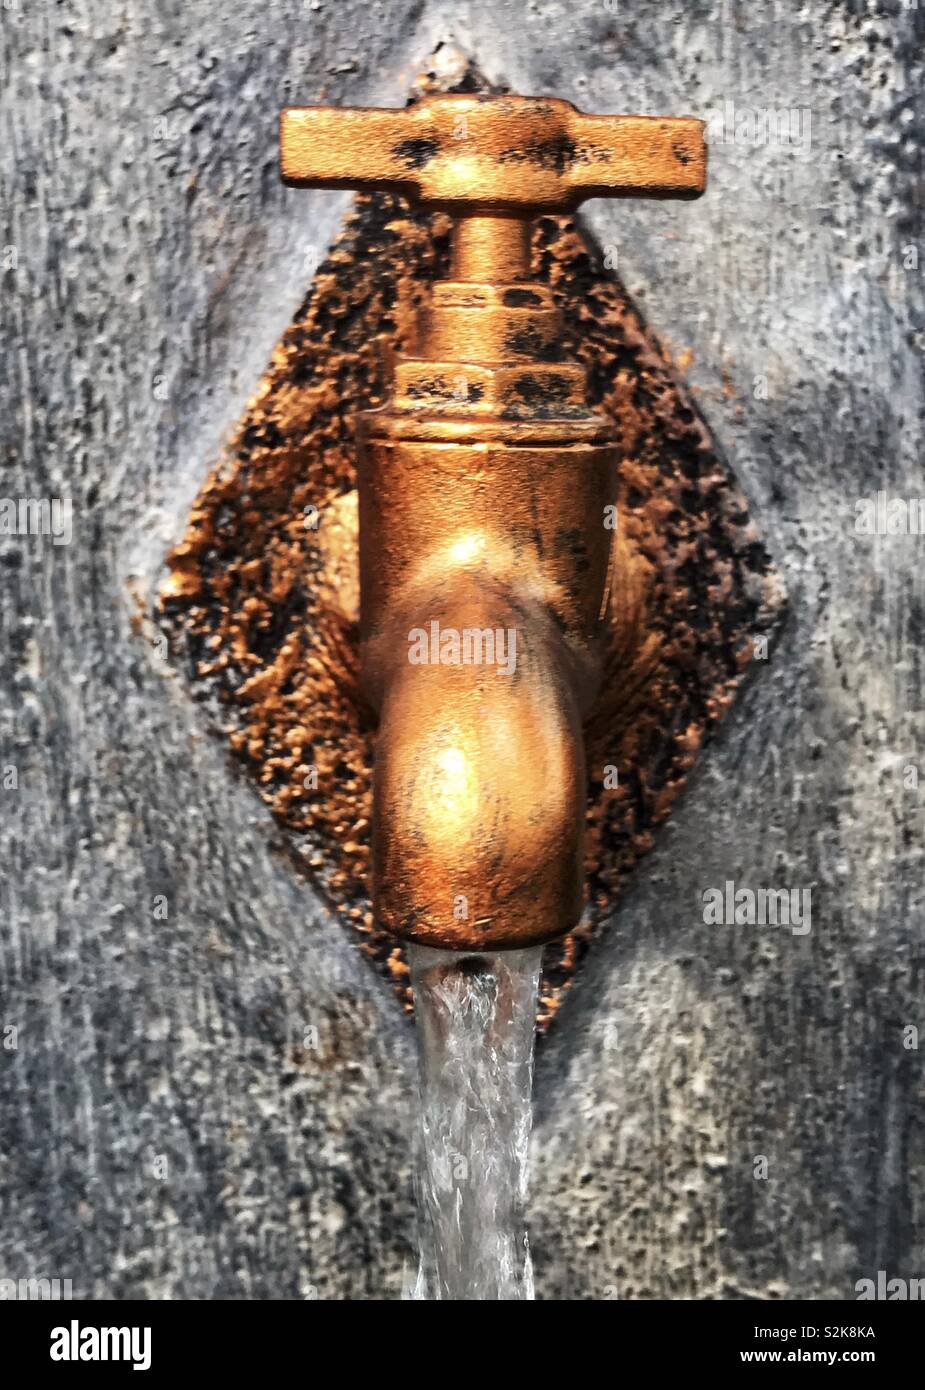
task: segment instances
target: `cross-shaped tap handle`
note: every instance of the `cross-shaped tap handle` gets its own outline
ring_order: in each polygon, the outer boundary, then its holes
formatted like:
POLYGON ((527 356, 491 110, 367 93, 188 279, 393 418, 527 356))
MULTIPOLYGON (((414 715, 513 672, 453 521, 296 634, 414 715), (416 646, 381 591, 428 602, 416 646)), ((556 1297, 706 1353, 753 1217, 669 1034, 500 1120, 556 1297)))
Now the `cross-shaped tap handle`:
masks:
POLYGON ((281 115, 281 164, 283 181, 295 187, 377 189, 401 193, 420 205, 444 209, 458 217, 497 213, 522 217, 571 210, 591 197, 697 198, 705 189, 706 153, 703 122, 695 119, 620 115, 585 115, 564 99, 512 96, 432 95, 403 110, 312 106, 286 108, 281 115))

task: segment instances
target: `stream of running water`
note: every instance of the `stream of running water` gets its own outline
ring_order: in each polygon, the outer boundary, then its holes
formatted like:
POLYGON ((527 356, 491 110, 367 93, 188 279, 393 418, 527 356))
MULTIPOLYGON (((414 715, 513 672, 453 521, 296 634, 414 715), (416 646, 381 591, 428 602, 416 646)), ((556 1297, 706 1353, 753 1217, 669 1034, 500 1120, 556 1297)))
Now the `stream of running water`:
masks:
POLYGON ((491 954, 459 954, 412 946, 410 953, 418 1042, 421 1102, 416 1165, 420 1263, 412 1298, 428 1300, 532 1300, 534 1295, 526 1216, 536 1006, 542 948, 491 954))

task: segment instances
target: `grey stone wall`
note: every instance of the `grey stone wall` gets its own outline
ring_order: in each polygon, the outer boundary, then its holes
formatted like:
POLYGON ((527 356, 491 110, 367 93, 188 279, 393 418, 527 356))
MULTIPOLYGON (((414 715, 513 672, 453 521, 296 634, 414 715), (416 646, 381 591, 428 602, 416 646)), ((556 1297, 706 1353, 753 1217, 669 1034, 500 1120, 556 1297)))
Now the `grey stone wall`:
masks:
POLYGON ((851 1297, 862 1274, 925 1275, 922 1051, 903 1045, 922 1016, 922 796, 904 769, 924 765, 922 713, 922 537, 856 535, 855 500, 876 493, 921 495, 923 382, 922 254, 921 13, 900 3, 549 0, 412 3, 8 0, 2 16, 2 496, 73 498, 73 539, 2 538, 0 760, 19 784, 0 789, 0 1277, 70 1276, 76 1297, 269 1298, 396 1298, 413 1268, 409 1151, 414 1085, 412 1034, 389 993, 278 854, 270 818, 232 772, 139 616, 155 590, 164 553, 304 288, 286 249, 334 233, 344 201, 282 190, 276 177, 276 111, 289 100, 397 104, 439 40, 453 37, 495 81, 570 98, 587 109, 699 114, 794 109, 803 146, 716 144, 708 196, 697 205, 593 204, 588 217, 601 242, 619 247, 621 275, 685 370, 742 484, 790 593, 790 621, 772 661, 740 700, 607 937, 594 953, 538 1061, 533 1233, 539 1297, 851 1297), (723 882, 813 889, 812 932, 703 925, 700 892, 723 882), (309 1026, 319 1028, 319 1053, 300 1047, 309 1026))

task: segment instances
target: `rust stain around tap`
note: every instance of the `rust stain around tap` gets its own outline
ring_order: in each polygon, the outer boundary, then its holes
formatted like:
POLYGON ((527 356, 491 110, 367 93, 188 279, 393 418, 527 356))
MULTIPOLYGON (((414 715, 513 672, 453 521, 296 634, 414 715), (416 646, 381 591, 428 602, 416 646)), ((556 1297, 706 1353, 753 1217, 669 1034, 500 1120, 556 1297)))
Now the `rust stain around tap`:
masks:
MULTIPOLYGON (((363 196, 275 355, 231 448, 197 499, 186 538, 174 552, 163 605, 195 690, 221 695, 230 740, 286 831, 286 844, 405 992, 408 982, 401 949, 375 921, 369 897, 372 756, 377 704, 395 657, 383 654, 381 613, 401 612, 401 565, 392 563, 397 541, 385 534, 368 549, 361 672, 356 557, 356 412, 384 407, 395 358, 400 358, 395 406, 367 422, 368 449, 409 449, 400 431, 418 433, 408 476, 434 453, 435 426, 466 461, 458 474, 481 500, 472 536, 485 533, 484 484, 493 469, 481 422, 503 419, 502 456, 549 447, 563 454, 562 421, 587 451, 620 449, 618 541, 589 555, 584 522, 562 527, 562 493, 544 523, 551 529, 540 547, 561 569, 540 585, 541 608, 572 637, 580 661, 598 644, 582 689, 587 766, 566 817, 586 823, 584 856, 591 897, 583 924, 547 948, 542 1018, 549 1020, 589 940, 609 916, 623 882, 669 812, 704 741, 728 707, 750 654, 752 633, 772 630, 781 597, 743 501, 694 409, 640 318, 568 215, 545 216, 528 236, 471 219, 451 261, 448 216, 410 208, 389 192, 363 196), (502 368, 533 363, 533 371, 467 376, 467 397, 441 409, 447 383, 429 369, 449 344, 471 344, 502 368), (458 278, 497 253, 499 235, 522 246, 517 283, 458 278), (581 364, 580 374, 561 373, 552 393, 543 371, 554 363, 581 364), (523 448, 517 433, 561 431, 523 448), (603 630, 585 640, 603 613, 603 630)), ((436 699, 423 692, 404 707, 409 741, 420 733, 420 710, 467 700, 452 682, 436 699)), ((501 496, 515 535, 527 535, 525 477, 501 496)), ((454 764, 458 795, 437 814, 444 834, 467 812, 465 770, 454 764)), ((484 627, 485 585, 451 592, 457 620, 468 602, 484 627)), ((524 765, 523 803, 540 802, 547 791, 535 767, 524 765)), ((513 561, 492 539, 493 569, 503 580, 513 561)), ((405 525, 423 514, 409 483, 405 525)), ((466 542, 457 507, 450 545, 466 542)), ((495 920, 475 902, 472 926, 495 920)), ((530 630, 543 650, 543 621, 535 615, 530 630)), ((493 753, 473 724, 479 759, 493 753)), ((437 680, 468 673, 437 666, 437 680)), ((373 532, 385 512, 373 502, 373 532)))

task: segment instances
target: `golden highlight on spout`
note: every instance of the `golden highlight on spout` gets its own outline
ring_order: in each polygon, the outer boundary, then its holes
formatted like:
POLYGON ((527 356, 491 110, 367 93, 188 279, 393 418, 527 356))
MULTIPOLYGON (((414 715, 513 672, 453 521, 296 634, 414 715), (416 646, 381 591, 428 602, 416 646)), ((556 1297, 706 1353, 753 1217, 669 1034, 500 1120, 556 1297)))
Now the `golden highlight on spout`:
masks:
POLYGON ((524 947, 565 933, 576 925, 582 909, 585 776, 582 723, 599 689, 602 624, 609 599, 617 461, 612 425, 588 407, 584 368, 564 358, 559 314, 549 288, 530 280, 530 219, 543 211, 566 211, 591 196, 694 197, 704 190, 705 158, 702 123, 687 119, 584 115, 556 98, 432 96, 403 111, 289 109, 281 121, 282 175, 295 186, 389 189, 456 216, 450 278, 434 285, 414 355, 398 360, 391 402, 361 418, 359 476, 362 676, 379 721, 373 809, 374 910, 381 924, 404 939, 457 950, 524 947))

